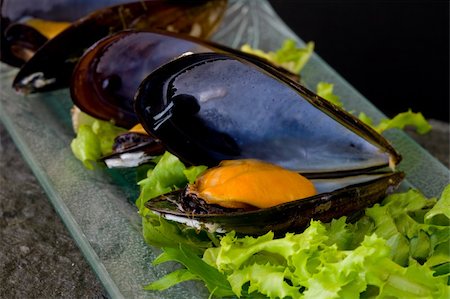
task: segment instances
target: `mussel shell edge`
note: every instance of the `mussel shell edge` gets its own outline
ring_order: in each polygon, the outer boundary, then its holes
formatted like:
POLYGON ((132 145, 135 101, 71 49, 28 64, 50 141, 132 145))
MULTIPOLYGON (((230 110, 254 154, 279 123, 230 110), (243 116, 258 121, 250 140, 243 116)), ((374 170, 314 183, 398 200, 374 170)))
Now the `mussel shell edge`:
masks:
POLYGON ((366 208, 371 206, 383 199, 386 195, 393 192, 398 186, 405 176, 402 171, 385 175, 374 180, 345 187, 329 193, 325 193, 264 209, 245 211, 230 212, 223 214, 198 214, 180 211, 180 198, 185 190, 179 190, 148 201, 145 206, 151 210, 160 214, 164 217, 171 216, 194 220, 205 224, 205 227, 213 225, 227 231, 233 230, 240 234, 251 235, 261 235, 271 230, 277 234, 288 232, 300 232, 308 226, 311 220, 319 220, 323 222, 329 222, 334 218, 345 216, 355 218, 366 208))

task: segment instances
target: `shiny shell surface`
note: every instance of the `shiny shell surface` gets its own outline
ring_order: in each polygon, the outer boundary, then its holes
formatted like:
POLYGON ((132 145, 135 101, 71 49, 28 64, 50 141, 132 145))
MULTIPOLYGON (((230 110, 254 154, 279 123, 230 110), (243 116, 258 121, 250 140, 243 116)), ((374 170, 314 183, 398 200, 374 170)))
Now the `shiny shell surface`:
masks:
MULTIPOLYGON (((183 55, 206 52, 231 53, 255 63, 265 64, 269 62, 254 56, 202 39, 165 31, 145 31, 125 30, 105 38, 99 41, 83 54, 74 70, 71 85, 71 93, 72 99, 77 106, 85 112, 98 118, 106 120, 112 120, 117 124, 128 129, 139 121, 134 111, 133 102, 134 96, 140 84, 146 76, 159 67, 183 55)), ((277 69, 288 76, 298 79, 299 76, 277 69)))
POLYGON ((244 159, 249 158, 267 161, 304 174, 359 173, 365 170, 379 168, 398 163, 400 157, 384 138, 365 125, 356 118, 317 96, 302 86, 282 76, 278 76, 271 69, 249 63, 232 55, 205 53, 182 57, 165 65, 148 76, 141 85, 135 99, 135 109, 140 121, 146 130, 162 141, 169 150, 185 162, 196 165, 203 164, 214 166, 223 160, 244 159))
POLYGON ((31 58, 31 57, 48 39, 41 35, 31 27, 24 24, 27 19, 32 18, 62 22, 72 22, 94 11, 109 6, 133 1, 131 0, 99 0, 95 1, 77 0, 41 1, 29 1, 3 0, 1 3, 1 43, 0 60, 14 66, 18 67, 31 58))
POLYGON ((140 1, 113 6, 98 10, 87 16, 75 21, 72 25, 41 47, 29 61, 23 66, 13 82, 13 86, 23 93, 49 90, 68 86, 73 69, 79 58, 86 49, 102 38, 118 31, 131 28, 141 30, 148 28, 153 28, 194 35, 206 38, 216 29, 226 8, 226 0, 196 1, 174 1, 155 0, 151 1, 140 1))

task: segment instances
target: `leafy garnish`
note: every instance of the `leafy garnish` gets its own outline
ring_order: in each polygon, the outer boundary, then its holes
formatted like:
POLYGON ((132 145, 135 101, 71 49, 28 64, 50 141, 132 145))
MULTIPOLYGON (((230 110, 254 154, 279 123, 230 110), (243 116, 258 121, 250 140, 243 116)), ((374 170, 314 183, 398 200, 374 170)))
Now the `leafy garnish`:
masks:
POLYGON ((374 125, 372 119, 362 112, 358 116, 361 120, 373 128, 379 133, 380 133, 386 130, 395 128, 402 129, 407 126, 412 126, 416 128, 416 132, 420 134, 424 134, 430 131, 432 127, 420 112, 415 113, 410 110, 406 112, 400 113, 391 119, 382 119, 378 125, 374 125))
POLYGON ((184 281, 188 279, 202 280, 210 292, 217 297, 222 297, 233 296, 234 294, 227 280, 225 275, 206 263, 194 252, 182 245, 177 248, 163 248, 164 252, 154 261, 154 265, 169 261, 177 261, 186 267, 186 270, 176 270, 176 274, 169 274, 169 277, 165 277, 146 286, 145 288, 149 290, 162 290, 177 283, 184 281))
POLYGON ((188 182, 184 172, 186 168, 182 162, 175 156, 166 151, 162 156, 159 161, 153 169, 149 169, 147 173, 147 178, 144 179, 138 182, 141 191, 139 197, 135 203, 141 212, 144 207, 145 202, 158 196, 183 187, 188 182))
POLYGON ((214 245, 208 234, 204 231, 199 232, 194 229, 182 224, 166 220, 148 209, 144 207, 141 211, 143 235, 145 241, 150 245, 160 247, 172 247, 176 248, 181 244, 189 248, 198 254, 202 254, 204 250, 214 245))
POLYGON ((444 191, 440 200, 426 198, 415 190, 389 196, 380 204, 366 210, 366 215, 353 224, 346 222, 346 216, 326 224, 317 221, 311 221, 310 225, 302 234, 287 233, 284 237, 276 238, 272 232, 259 237, 238 237, 233 231, 221 237, 219 246, 205 249, 202 260, 196 257, 194 251, 189 251, 192 255, 186 254, 184 245, 180 247, 164 248, 165 252, 157 262, 172 260, 179 261, 187 268, 151 284, 149 289, 161 289, 188 279, 203 280, 210 291, 215 290, 213 295, 220 296, 217 290, 222 290, 228 294, 230 288, 236 296, 257 296, 264 295, 270 298, 407 298, 445 298, 449 296, 450 257, 449 246, 450 240, 449 185, 444 191))
POLYGON ((163 155, 155 159, 156 167, 148 169, 146 178, 138 182, 141 191, 136 203, 142 218, 143 234, 145 241, 151 245, 161 247, 176 247, 180 244, 184 244, 197 252, 201 252, 208 247, 212 246, 212 242, 209 238, 206 232, 199 233, 193 229, 181 224, 168 221, 146 208, 144 204, 149 200, 158 196, 184 187, 190 182, 195 180, 206 168, 206 166, 193 166, 188 168, 175 156, 166 151, 163 155))
POLYGON ((304 66, 310 58, 314 50, 314 42, 308 42, 304 48, 297 47, 296 42, 291 39, 286 39, 281 48, 274 52, 270 51, 269 52, 265 52, 259 49, 254 49, 249 44, 245 44, 241 47, 241 51, 258 56, 265 59, 269 61, 275 65, 280 66, 296 74, 300 73, 304 66))
POLYGON ((141 212, 144 207, 144 204, 149 200, 158 196, 183 187, 187 185, 188 182, 192 181, 206 169, 206 166, 193 166, 187 169, 185 166, 178 158, 169 152, 165 152, 162 156, 158 158, 158 162, 154 168, 148 170, 146 178, 138 182, 141 192, 139 197, 135 203, 141 212))
MULTIPOLYGON (((416 128, 416 132, 420 134, 424 134, 430 131, 432 127, 420 112, 415 113, 410 110, 397 114, 394 118, 390 119, 383 119, 376 125, 374 124, 372 119, 366 114, 362 112, 357 117, 372 128, 379 133, 387 130, 396 128, 399 129, 403 129, 407 126, 411 126, 416 128)), ((339 96, 333 93, 334 84, 326 82, 319 82, 316 87, 316 94, 329 101, 335 105, 344 108, 339 96)))
POLYGON ((116 126, 110 122, 98 120, 93 120, 92 123, 79 125, 76 138, 73 139, 71 143, 71 149, 76 158, 83 162, 84 166, 89 169, 93 169, 97 160, 101 158, 104 155, 111 153, 115 137, 122 133, 126 132, 126 130, 116 126))
POLYGON ((336 95, 333 93, 334 85, 334 84, 326 82, 319 82, 316 87, 316 91, 317 95, 329 101, 335 105, 341 107, 343 107, 343 103, 340 101, 340 97, 336 95))

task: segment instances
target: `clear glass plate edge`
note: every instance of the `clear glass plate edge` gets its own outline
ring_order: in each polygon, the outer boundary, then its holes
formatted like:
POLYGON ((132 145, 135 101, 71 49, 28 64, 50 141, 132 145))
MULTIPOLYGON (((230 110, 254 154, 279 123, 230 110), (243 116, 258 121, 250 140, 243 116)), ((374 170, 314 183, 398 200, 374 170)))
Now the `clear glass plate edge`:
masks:
POLYGON ((116 298, 124 298, 119 290, 98 256, 87 240, 83 236, 81 228, 72 216, 71 212, 59 197, 61 196, 54 190, 49 182, 49 178, 33 157, 33 155, 28 146, 18 134, 12 121, 4 115, 2 107, 0 102, 0 119, 16 145, 24 159, 36 177, 39 183, 43 188, 57 213, 64 223, 69 232, 82 252, 84 256, 90 265, 94 265, 96 275, 101 278, 102 283, 105 289, 107 289, 109 294, 116 298))
MULTIPOLYGON (((54 165, 44 165, 42 161, 49 161, 36 156, 33 140, 29 138, 28 127, 24 127, 15 122, 17 116, 21 121, 25 116, 20 113, 32 113, 33 107, 17 108, 6 101, 17 97, 4 89, 10 86, 1 81, 2 85, 0 104, 0 118, 11 135, 25 159, 49 196, 50 200, 89 262, 112 298, 132 297, 137 298, 173 298, 174 294, 181 295, 185 298, 208 297, 203 288, 198 284, 184 284, 165 292, 156 294, 142 291, 141 286, 164 274, 175 266, 171 265, 157 271, 150 265, 150 261, 158 254, 158 250, 145 245, 140 234, 138 224, 138 217, 122 198, 126 197, 121 190, 108 191, 111 197, 112 207, 119 207, 125 211, 119 214, 109 211, 112 218, 106 225, 118 225, 119 230, 129 233, 137 241, 129 251, 127 248, 120 252, 105 252, 99 245, 111 246, 105 239, 98 240, 93 232, 84 230, 87 224, 79 219, 70 202, 65 203, 67 194, 55 188, 54 181, 48 174, 49 169, 55 172, 54 165), (126 260, 126 268, 116 269, 123 264, 120 260, 126 260), (126 254, 136 249, 137 253, 127 256, 126 254)), ((336 84, 336 93, 341 95, 345 99, 342 94, 350 93, 349 99, 358 98, 357 105, 353 102, 349 103, 350 107, 359 106, 363 108, 369 107, 371 116, 378 119, 384 116, 358 93, 330 67, 315 54, 312 59, 307 65, 303 73, 307 86, 314 86, 317 80, 325 80, 336 84), (321 77, 317 78, 316 68, 320 69, 321 77), (323 71, 328 72, 325 79, 323 71)), ((251 8, 249 18, 261 26, 260 14, 264 14, 263 18, 271 17, 267 24, 275 26, 275 30, 282 33, 270 45, 264 44, 264 34, 253 28, 253 32, 246 34, 259 35, 256 39, 250 38, 243 33, 239 38, 251 43, 255 47, 261 46, 264 50, 272 50, 277 48, 280 44, 281 39, 288 37, 294 38, 300 45, 304 42, 281 22, 271 8, 269 4, 264 1, 231 1, 230 8, 236 5, 242 5, 251 8)), ((62 152, 62 160, 68 164, 70 170, 77 174, 71 179, 81 178, 90 182, 83 194, 88 196, 91 191, 98 196, 108 189, 114 187, 104 173, 97 172, 82 174, 86 172, 71 155, 68 145, 70 141, 70 135, 68 131, 67 120, 63 121, 52 119, 52 123, 60 125, 60 128, 53 128, 55 133, 63 134, 54 141, 62 152)), ((393 132, 387 136, 394 144, 398 144, 402 147, 415 147, 415 158, 423 159, 435 175, 441 174, 448 179, 449 170, 440 163, 402 132, 393 132)), ((40 125, 46 125, 47 117, 54 118, 54 111, 44 111, 42 117, 29 120, 41 129, 40 125)), ((7 77, 11 79, 15 71, 1 65, 2 80, 7 77)), ((37 103, 43 96, 30 96, 37 108, 46 108, 44 103, 37 103)), ((68 96, 67 92, 63 91, 49 94, 51 98, 68 96)), ((238 40, 235 36, 232 43, 225 42, 232 46, 238 46, 238 40)), ((45 140, 37 143, 38 148, 46 148, 45 140)), ((64 171, 63 167, 55 167, 59 171, 64 171)), ((19 105, 28 106, 23 100, 19 105)), ((105 233, 114 235, 114 230, 105 233)), ((48 140, 53 140, 48 136, 43 136, 48 140)), ((247 27, 254 26, 246 22, 247 27)), ((265 35, 270 35, 268 29, 265 35)), ((445 184, 440 183, 440 188, 445 184)), ((437 193, 437 189, 431 192, 437 193)), ((414 181, 411 185, 416 186, 414 181)), ((70 104, 66 101, 65 105, 70 104)))

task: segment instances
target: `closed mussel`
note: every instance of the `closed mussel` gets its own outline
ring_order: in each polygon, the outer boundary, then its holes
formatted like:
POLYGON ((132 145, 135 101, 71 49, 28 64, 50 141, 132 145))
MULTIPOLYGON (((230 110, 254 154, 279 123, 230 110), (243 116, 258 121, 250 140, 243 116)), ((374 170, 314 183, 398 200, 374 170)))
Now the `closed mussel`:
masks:
POLYGON ((11 65, 19 67, 25 62, 29 60, 41 46, 55 35, 61 31, 72 22, 98 9, 108 6, 132 1, 130 0, 99 0, 95 1, 75 0, 43 1, 29 1, 3 0, 1 3, 1 43, 0 60, 11 65))
MULTIPOLYGON (((139 85, 147 75, 162 65, 183 55, 206 52, 231 53, 257 64, 269 64, 269 62, 255 56, 215 43, 202 39, 165 31, 150 30, 146 31, 125 30, 102 39, 85 52, 74 69, 71 85, 71 96, 74 104, 86 113, 100 119, 107 120, 112 120, 121 127, 129 128, 135 125, 138 121, 133 105, 133 99, 139 85)), ((277 70, 295 79, 295 75, 278 68, 277 70)))
POLYGON ((180 1, 148 0, 122 4, 101 9, 94 12, 74 22, 66 29, 43 45, 21 69, 14 80, 13 85, 17 90, 25 93, 29 92, 44 91, 68 86, 70 81, 73 69, 79 58, 89 47, 102 38, 119 31, 126 29, 136 29, 141 30, 153 28, 198 36, 206 39, 218 26, 226 6, 226 0, 194 1, 180 1))
MULTIPOLYGON (((146 130, 163 142, 166 148, 186 163, 197 165, 217 166, 222 160, 254 159, 270 163, 301 174, 313 183, 317 193, 301 199, 292 200, 269 207, 256 208, 252 203, 248 209, 233 209, 210 203, 191 187, 148 201, 145 206, 167 218, 201 228, 223 231, 233 230, 247 234, 258 234, 271 230, 278 232, 303 229, 311 219, 329 220, 335 217, 353 214, 378 201, 394 189, 402 181, 403 173, 392 171, 401 158, 385 139, 351 115, 319 97, 304 87, 275 72, 269 67, 253 64, 231 54, 202 53, 181 57, 163 66, 148 76, 140 86, 135 99, 135 109, 139 119, 146 130)), ((263 185, 268 185, 265 175, 263 185)))

